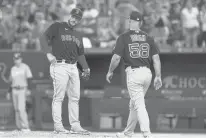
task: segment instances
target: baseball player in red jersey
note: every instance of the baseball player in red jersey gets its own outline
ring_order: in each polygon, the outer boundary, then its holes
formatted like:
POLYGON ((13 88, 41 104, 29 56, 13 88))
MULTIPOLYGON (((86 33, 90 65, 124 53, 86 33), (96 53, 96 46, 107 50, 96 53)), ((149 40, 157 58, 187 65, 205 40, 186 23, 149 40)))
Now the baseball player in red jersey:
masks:
POLYGON ((152 78, 152 74, 150 68, 152 61, 154 66, 155 72, 154 86, 156 90, 162 86, 161 75, 161 64, 159 56, 159 51, 157 47, 154 42, 154 39, 149 36, 144 32, 139 29, 142 23, 142 17, 139 12, 133 11, 130 15, 130 21, 129 19, 130 26, 128 31, 120 35, 117 40, 116 45, 113 52, 114 54, 111 60, 110 66, 108 72, 106 76, 107 81, 110 83, 113 73, 115 69, 119 64, 121 57, 126 65, 125 69, 127 82, 127 86, 130 97, 130 111, 126 127, 122 133, 118 133, 116 137, 123 137, 121 138, 132 137, 133 132, 136 126, 138 120, 139 122, 141 131, 144 137, 145 138, 151 138, 150 126, 149 117, 145 106, 145 102, 144 97, 150 85, 152 78))
POLYGON ((51 46, 51 52, 47 52, 47 59, 51 62, 50 69, 50 74, 53 80, 54 92, 52 104, 52 115, 54 123, 54 131, 58 133, 65 133, 86 134, 86 135, 91 133, 81 127, 79 119, 79 110, 80 88, 80 79, 79 72, 77 66, 77 62, 79 62, 83 69, 83 76, 90 76, 90 70, 86 61, 84 54, 84 49, 81 35, 76 31, 75 32, 75 27, 79 24, 82 18, 83 12, 79 9, 76 8, 71 11, 68 22, 56 22, 51 25, 45 32, 40 39, 41 45, 44 46, 51 46), (69 120, 71 127, 70 132, 64 128, 61 115, 62 113, 62 103, 66 92, 67 92, 68 100, 69 120))

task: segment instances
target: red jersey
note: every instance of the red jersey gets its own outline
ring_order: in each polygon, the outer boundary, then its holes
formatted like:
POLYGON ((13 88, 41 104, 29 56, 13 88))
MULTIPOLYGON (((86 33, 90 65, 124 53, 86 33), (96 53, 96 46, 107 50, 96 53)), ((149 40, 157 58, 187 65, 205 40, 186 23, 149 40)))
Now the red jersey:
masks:
POLYGON ((119 36, 116 42, 116 45, 114 49, 113 53, 118 55, 122 57, 126 67, 130 66, 133 67, 146 66, 149 68, 150 68, 152 61, 152 56, 156 54, 159 54, 159 50, 155 43, 153 38, 149 36, 144 32, 142 31, 138 31, 130 30, 124 33, 119 36))
POLYGON ((84 48, 82 40, 82 37, 79 32, 76 31, 65 22, 56 22, 52 24, 45 32, 46 37, 50 40, 49 43, 51 47, 52 45, 52 54, 57 58, 55 59, 60 60, 64 59, 70 61, 76 62, 78 58, 78 56, 80 56, 84 54, 84 48))

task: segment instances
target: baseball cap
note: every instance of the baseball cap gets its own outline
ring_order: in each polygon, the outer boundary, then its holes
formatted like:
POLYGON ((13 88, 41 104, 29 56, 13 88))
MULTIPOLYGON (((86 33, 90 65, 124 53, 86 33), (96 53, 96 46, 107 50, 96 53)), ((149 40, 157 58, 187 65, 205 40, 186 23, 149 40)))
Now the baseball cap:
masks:
POLYGON ((130 15, 130 20, 141 21, 143 20, 142 14, 141 13, 136 11, 132 11, 130 15))
POLYGON ((72 9, 73 10, 69 13, 72 15, 76 17, 81 19, 83 15, 83 13, 79 8, 76 8, 72 9))
POLYGON ((19 53, 15 53, 13 57, 14 61, 15 60, 22 58, 21 54, 19 53))

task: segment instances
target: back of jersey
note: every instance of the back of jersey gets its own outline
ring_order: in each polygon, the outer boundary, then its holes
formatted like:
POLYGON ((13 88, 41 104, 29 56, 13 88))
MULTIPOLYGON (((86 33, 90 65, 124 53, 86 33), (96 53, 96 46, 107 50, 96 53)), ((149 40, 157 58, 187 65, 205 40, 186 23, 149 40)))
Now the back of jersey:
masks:
POLYGON ((144 66, 150 68, 152 59, 152 56, 156 54, 159 54, 159 51, 157 47, 154 42, 154 39, 147 35, 145 32, 141 31, 137 31, 129 30, 130 31, 126 32, 119 36, 118 40, 117 38, 116 46, 113 52, 118 55, 122 57, 127 68, 127 66, 137 67, 144 66))

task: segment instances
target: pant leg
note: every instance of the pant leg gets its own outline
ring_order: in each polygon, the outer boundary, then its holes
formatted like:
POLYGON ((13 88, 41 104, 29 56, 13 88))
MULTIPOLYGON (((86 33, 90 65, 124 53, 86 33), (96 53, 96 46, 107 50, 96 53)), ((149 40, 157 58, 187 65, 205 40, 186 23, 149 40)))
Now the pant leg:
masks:
POLYGON ((150 126, 149 117, 146 109, 144 96, 145 96, 146 91, 148 88, 150 84, 152 76, 150 70, 145 68, 141 68, 143 69, 132 70, 132 69, 127 70, 127 83, 128 91, 130 95, 131 100, 130 101, 130 108, 132 108, 132 110, 130 110, 130 114, 128 120, 127 126, 125 130, 129 133, 133 132, 135 128, 136 124, 137 120, 139 121, 141 131, 144 133, 150 133, 150 126), (135 115, 135 110, 136 112, 136 118, 135 115), (134 125, 129 125, 129 124, 133 124, 134 125), (134 121, 135 119, 136 121, 134 121), (146 83, 148 84, 145 84, 146 83))
POLYGON ((198 36, 197 42, 199 47, 202 47, 203 45, 204 40, 203 33, 202 31, 198 36))
POLYGON ((198 44, 197 41, 198 32, 199 34, 198 28, 194 27, 196 28, 192 28, 191 33, 191 41, 192 47, 197 47, 198 44))
POLYGON ((15 120, 17 128, 20 129, 22 128, 20 122, 20 116, 18 106, 18 94, 17 96, 18 92, 19 91, 13 90, 12 91, 12 101, 15 113, 15 120))
POLYGON ((28 118, 26 110, 26 93, 27 89, 22 89, 24 90, 19 90, 18 97, 18 104, 19 102, 18 106, 20 117, 20 123, 23 129, 28 129, 29 127, 28 118))
POLYGON ((203 46, 203 42, 204 42, 206 47, 206 31, 204 31, 203 34, 202 38, 203 37, 202 47, 203 46))
MULTIPOLYGON (((126 128, 124 130, 125 134, 130 135, 132 135, 136 127, 136 125, 138 121, 138 116, 137 111, 136 111, 134 102, 131 99, 129 104, 130 110, 129 115, 126 128)), ((143 85, 144 96, 146 94, 151 82, 152 77, 150 74, 145 76, 145 81, 143 85)), ((128 80, 126 81, 129 81, 129 77, 128 80)), ((131 73, 130 76, 132 75, 131 73)))
POLYGON ((54 128, 59 128, 63 127, 62 120, 62 103, 64 98, 67 85, 69 77, 68 73, 69 67, 68 69, 67 64, 55 63, 57 64, 52 64, 50 67, 50 74, 53 80, 53 85, 54 91, 52 105, 52 116, 54 123, 54 128))
POLYGON ((130 135, 131 136, 133 134, 136 127, 136 125, 138 121, 137 115, 137 111, 135 109, 134 104, 131 99, 129 105, 130 110, 127 122, 127 125, 125 129, 124 128, 124 132, 126 135, 130 135))
POLYGON ((69 77, 70 75, 69 83, 69 87, 67 93, 69 101, 68 100, 69 115, 69 119, 71 127, 78 127, 80 126, 79 115, 79 108, 80 92, 80 82, 79 73, 77 68, 76 65, 72 65, 71 68, 71 70, 69 74, 70 74, 69 77))
POLYGON ((191 36, 190 32, 188 28, 183 28, 184 32, 184 36, 185 42, 186 47, 191 47, 191 36))

